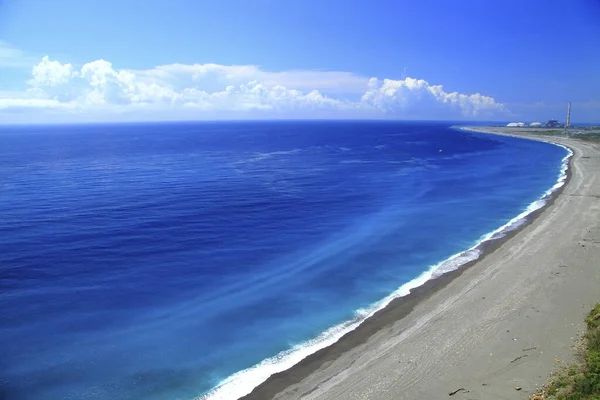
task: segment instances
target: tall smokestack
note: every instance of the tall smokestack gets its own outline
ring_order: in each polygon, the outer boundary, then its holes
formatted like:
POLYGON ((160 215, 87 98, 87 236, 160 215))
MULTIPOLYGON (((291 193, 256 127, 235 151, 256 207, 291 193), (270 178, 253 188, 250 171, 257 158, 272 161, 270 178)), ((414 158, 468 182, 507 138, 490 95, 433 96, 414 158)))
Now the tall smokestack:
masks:
POLYGON ((571 109, 571 102, 568 102, 568 112, 567 116, 566 127, 567 129, 570 128, 571 109))

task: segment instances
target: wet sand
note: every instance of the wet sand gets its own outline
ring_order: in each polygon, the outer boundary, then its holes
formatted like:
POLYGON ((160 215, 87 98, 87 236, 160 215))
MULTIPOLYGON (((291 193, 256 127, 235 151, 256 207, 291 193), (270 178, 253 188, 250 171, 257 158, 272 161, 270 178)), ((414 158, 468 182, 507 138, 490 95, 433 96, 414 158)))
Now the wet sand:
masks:
POLYGON ((534 215, 526 226, 487 247, 482 258, 458 270, 428 282, 405 297, 396 300, 335 344, 312 355, 290 369, 273 376, 243 399, 433 399, 447 397, 454 392, 453 399, 513 399, 526 398, 540 387, 558 365, 571 357, 574 341, 583 330, 583 317, 593 303, 600 301, 600 148, 596 145, 566 138, 531 136, 511 128, 470 127, 464 128, 498 134, 508 134, 564 144, 573 150, 568 182, 548 205, 534 215))

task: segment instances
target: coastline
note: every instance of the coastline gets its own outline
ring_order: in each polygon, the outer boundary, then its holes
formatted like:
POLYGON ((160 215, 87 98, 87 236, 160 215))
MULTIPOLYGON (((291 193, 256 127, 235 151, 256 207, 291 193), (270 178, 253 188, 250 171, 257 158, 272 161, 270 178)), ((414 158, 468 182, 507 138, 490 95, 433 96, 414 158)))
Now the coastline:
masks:
MULTIPOLYGON (((411 290, 410 294, 393 299, 383 308, 376 312, 353 330, 345 334, 336 342, 310 355, 289 369, 272 375, 242 399, 296 398, 310 396, 314 394, 313 390, 303 391, 297 389, 316 375, 324 376, 322 372, 335 362, 342 362, 341 358, 349 353, 355 353, 377 339, 381 332, 387 330, 393 330, 396 325, 401 324, 407 317, 417 313, 416 309, 420 304, 437 296, 458 278, 480 263, 529 226, 546 210, 553 206, 554 202, 567 187, 571 177, 571 168, 568 167, 563 185, 553 192, 549 198, 545 198, 545 204, 540 208, 534 210, 527 215, 523 222, 513 229, 507 231, 500 238, 490 237, 485 238, 476 247, 480 253, 476 259, 470 261, 456 269, 428 280, 423 284, 411 290)), ((482 133, 495 133, 479 129, 467 128, 482 133)), ((550 140, 541 140, 568 147, 561 143, 556 143, 550 140)), ((536 140, 541 138, 527 137, 536 140)))
MULTIPOLYGON (((600 257, 600 200, 599 148, 595 145, 566 139, 515 135, 511 130, 510 135, 567 145, 574 153, 571 163, 569 181, 558 195, 525 226, 514 232, 476 262, 455 272, 456 276, 438 289, 421 298, 403 318, 380 327, 366 341, 324 362, 297 383, 270 392, 266 391, 269 381, 246 398, 399 399, 425 399, 438 398, 453 393, 458 398, 528 398, 561 360, 569 358, 574 340, 582 327, 581 320, 588 307, 598 300, 600 279, 597 262, 600 257)), ((496 133, 493 128, 476 128, 477 132, 496 133)))

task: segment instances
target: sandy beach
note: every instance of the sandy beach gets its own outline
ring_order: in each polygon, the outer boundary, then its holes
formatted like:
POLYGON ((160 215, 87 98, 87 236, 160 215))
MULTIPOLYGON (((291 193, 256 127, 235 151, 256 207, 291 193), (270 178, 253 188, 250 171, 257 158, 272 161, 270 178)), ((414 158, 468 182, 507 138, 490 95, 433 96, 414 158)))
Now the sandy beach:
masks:
POLYGON ((382 400, 447 398, 451 393, 453 399, 525 399, 542 386, 555 368, 572 357, 572 346, 583 329, 583 317, 594 303, 600 300, 600 145, 564 138, 528 136, 507 128, 477 128, 470 129, 498 134, 508 134, 564 144, 573 150, 568 182, 559 194, 524 227, 488 248, 484 257, 456 271, 429 282, 406 297, 396 300, 332 346, 314 354, 289 370, 273 376, 244 399, 371 399, 382 400))

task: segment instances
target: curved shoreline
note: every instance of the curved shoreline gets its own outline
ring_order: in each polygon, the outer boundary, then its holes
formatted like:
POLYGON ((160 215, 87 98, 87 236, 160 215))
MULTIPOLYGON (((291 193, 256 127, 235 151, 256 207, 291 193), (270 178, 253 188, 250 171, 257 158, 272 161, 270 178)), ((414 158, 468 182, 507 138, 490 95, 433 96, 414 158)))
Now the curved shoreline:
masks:
MULTIPOLYGON (((262 383, 254 388, 251 393, 239 398, 244 399, 267 399, 272 398, 285 389, 298 383, 325 365, 330 363, 346 352, 363 344, 379 331, 404 318, 411 313, 418 304, 431 296, 460 276, 468 269, 492 253, 530 224, 550 206, 568 184, 571 174, 570 165, 574 151, 565 146, 557 144, 571 152, 563 160, 563 166, 567 170, 562 170, 555 185, 534 202, 530 204, 526 210, 501 227, 485 235, 472 247, 452 256, 433 266, 405 285, 421 280, 425 275, 427 279, 416 286, 408 288, 410 292, 406 295, 400 295, 397 291, 372 306, 375 310, 362 320, 345 322, 350 325, 358 324, 342 335, 283 371, 272 374, 262 383), (468 257, 462 262, 445 271, 442 267, 460 257, 468 257), (541 201, 545 203, 537 209, 535 204, 541 201)), ((218 393, 219 386, 199 399, 213 399, 228 398, 225 393, 218 393)))
MULTIPOLYGON (((460 399, 529 398, 558 364, 572 356, 571 346, 583 328, 582 320, 585 312, 598 301, 600 282, 600 173, 600 145, 561 138, 526 137, 568 146, 573 152, 568 183, 533 220, 471 266, 454 272, 456 276, 437 290, 424 295, 401 320, 393 321, 377 330, 362 343, 330 359, 304 378, 289 386, 281 385, 279 391, 253 398, 351 400, 438 399, 453 393, 460 399)), ((476 130, 489 133, 487 127, 476 130)))

